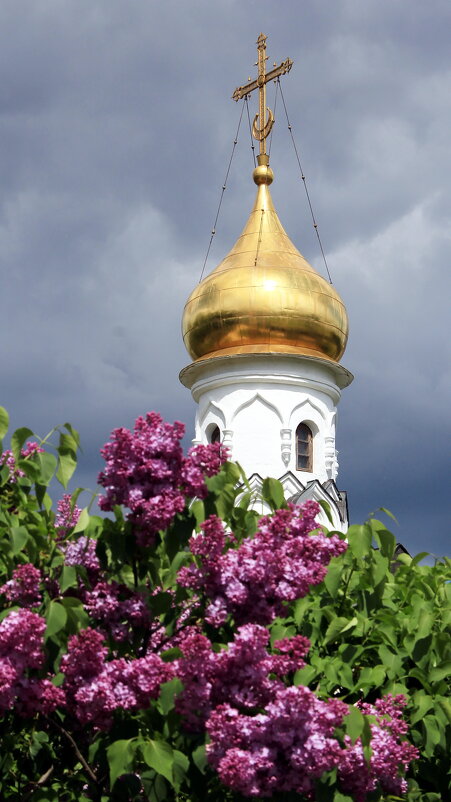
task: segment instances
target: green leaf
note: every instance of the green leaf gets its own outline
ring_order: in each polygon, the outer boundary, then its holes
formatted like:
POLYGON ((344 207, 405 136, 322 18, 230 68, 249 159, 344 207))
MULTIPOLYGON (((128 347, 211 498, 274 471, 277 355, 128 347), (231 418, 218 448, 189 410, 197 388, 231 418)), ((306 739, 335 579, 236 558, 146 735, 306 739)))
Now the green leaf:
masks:
POLYGON ((205 506, 202 500, 196 499, 191 504, 189 509, 191 513, 194 517, 196 521, 196 527, 200 527, 200 525, 204 522, 206 517, 205 514, 205 506))
POLYGON ((428 677, 431 682, 437 682, 447 677, 451 677, 451 661, 446 661, 439 666, 432 668, 430 672, 428 677))
POLYGON ((179 790, 180 786, 186 775, 189 768, 189 761, 188 757, 178 750, 173 750, 173 763, 172 768, 173 784, 175 789, 179 790))
POLYGON ((15 457, 16 461, 20 458, 20 451, 26 440, 34 434, 28 427, 23 427, 18 429, 12 434, 11 439, 11 448, 15 457))
POLYGON ((89 617, 80 599, 71 596, 67 596, 62 599, 62 603, 66 611, 68 619, 66 627, 67 626, 68 631, 73 632, 77 632, 81 629, 86 628, 89 624, 89 617))
POLYGON ((380 548, 380 553, 390 561, 393 557, 396 546, 396 540, 393 534, 384 528, 378 528, 377 525, 381 522, 371 521, 374 537, 380 548))
POLYGON ((385 679, 386 673, 386 668, 382 665, 375 665, 377 666, 363 668, 360 673, 359 679, 356 683, 357 687, 380 687, 385 679))
POLYGON ((56 469, 57 464, 57 460, 54 454, 51 454, 47 452, 42 453, 38 453, 38 457, 41 469, 41 484, 46 485, 49 483, 53 476, 56 469))
POLYGON ((297 626, 300 625, 305 615, 308 610, 311 603, 310 597, 305 597, 297 600, 294 604, 294 620, 297 626))
POLYGON ((440 731, 437 725, 437 721, 435 717, 431 715, 427 715, 421 720, 426 734, 426 747, 425 752, 427 756, 431 756, 433 753, 435 748, 440 742, 441 738, 440 731))
POLYGON ((75 443, 77 448, 79 448, 80 442, 80 437, 79 432, 75 429, 74 429, 70 423, 66 422, 65 424, 64 422, 64 427, 71 435, 75 443))
POLYGON ((147 765, 163 776, 173 785, 173 774, 172 770, 173 760, 173 751, 170 745, 163 741, 149 740, 143 741, 142 752, 143 758, 147 765))
POLYGON ((179 647, 172 647, 160 653, 161 659, 165 662, 172 662, 182 656, 183 653, 179 647))
POLYGON ((352 628, 355 627, 358 621, 357 617, 354 617, 350 620, 346 618, 342 617, 335 617, 330 623, 326 631, 324 641, 324 645, 336 639, 339 634, 343 633, 352 628))
POLYGON ((70 451, 75 455, 77 451, 78 444, 72 434, 68 433, 60 432, 59 446, 58 450, 63 451, 65 453, 70 451))
POLYGON ((56 475, 56 477, 65 489, 67 489, 67 485, 75 470, 77 464, 71 452, 64 453, 59 453, 58 469, 56 475))
POLYGON ((112 743, 106 750, 109 767, 110 783, 111 790, 118 777, 132 770, 136 742, 137 738, 118 740, 112 743))
POLYGON ((88 525, 90 520, 90 516, 86 507, 81 512, 78 520, 76 525, 73 530, 73 534, 75 534, 84 531, 88 525))
POLYGON ((409 564, 412 569, 415 566, 424 559, 429 556, 430 556, 428 552, 422 552, 413 557, 409 564))
POLYGON ((347 734, 349 735, 353 743, 360 737, 363 731, 365 720, 363 715, 359 709, 351 705, 349 708, 349 712, 346 716, 344 720, 347 734))
POLYGON ((60 589, 63 594, 68 588, 77 586, 78 584, 77 574, 75 566, 69 566, 65 565, 63 568, 60 581, 60 589))
POLYGON ((417 691, 414 695, 413 701, 417 709, 410 717, 410 724, 412 725, 423 718, 426 713, 433 707, 433 698, 421 691, 417 691))
POLYGON ((0 406, 0 440, 2 440, 6 434, 8 430, 9 424, 9 415, 4 407, 0 406))
POLYGON ((329 566, 327 574, 324 580, 325 586, 332 598, 336 598, 341 583, 343 570, 343 562, 334 557, 329 566))
POLYGON ((374 721, 374 717, 364 715, 364 724, 361 736, 364 757, 366 762, 368 766, 370 766, 371 754, 372 756, 371 739, 372 735, 370 722, 374 721))
POLYGON ((285 498, 282 484, 278 480, 271 478, 267 478, 263 480, 262 491, 262 498, 267 501, 273 510, 279 509, 285 505, 285 498))
POLYGON ((389 569, 389 561, 387 557, 383 556, 381 552, 374 551, 372 555, 373 564, 371 570, 374 586, 375 588, 385 578, 389 569))
POLYGON ((390 518, 396 523, 398 524, 399 523, 397 519, 393 513, 386 508, 385 507, 381 507, 378 509, 390 518))
POLYGON ((57 601, 52 600, 49 605, 48 612, 46 617, 47 621, 47 625, 45 633, 45 638, 48 638, 60 631, 65 626, 67 619, 67 614, 63 605, 57 601))
POLYGON ((49 741, 49 737, 47 733, 43 731, 32 732, 32 738, 29 750, 30 755, 33 759, 37 755, 42 748, 43 744, 47 744, 49 741))
POLYGON ((11 527, 11 534, 12 550, 14 555, 18 555, 28 540, 29 534, 27 530, 24 526, 18 526, 16 527, 11 527))
POLYGON ((333 527, 333 517, 332 519, 330 504, 326 501, 321 499, 318 503, 323 510, 326 515, 327 519, 333 527))
POLYGON ((195 765, 202 774, 204 774, 208 766, 205 745, 203 744, 198 747, 192 752, 192 759, 195 765))
POLYGON ((360 559, 370 553, 372 540, 372 532, 371 528, 367 523, 362 525, 353 525, 349 527, 347 535, 348 539, 349 547, 354 557, 360 559))
POLYGON ((378 653, 380 658, 382 662, 387 668, 389 676, 398 676, 401 670, 402 664, 402 659, 399 654, 395 653, 388 648, 384 643, 378 649, 378 653))
POLYGON ((175 696, 180 693, 183 688, 182 682, 176 677, 171 680, 161 685, 160 694, 157 705, 161 713, 165 716, 173 709, 175 696))
POLYGON ((444 697, 436 697, 436 706, 438 705, 441 709, 443 711, 444 715, 450 725, 451 723, 451 701, 444 697))
POLYGON ((294 685, 297 686, 301 685, 308 686, 318 672, 314 666, 310 665, 306 665, 305 667, 296 671, 294 675, 294 685))

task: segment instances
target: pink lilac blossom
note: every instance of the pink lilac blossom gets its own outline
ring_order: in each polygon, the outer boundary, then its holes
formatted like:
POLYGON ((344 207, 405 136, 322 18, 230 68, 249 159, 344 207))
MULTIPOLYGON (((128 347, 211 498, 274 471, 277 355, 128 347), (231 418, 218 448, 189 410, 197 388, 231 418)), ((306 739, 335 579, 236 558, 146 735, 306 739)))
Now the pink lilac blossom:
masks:
POLYGON ((82 534, 76 541, 69 542, 64 548, 64 561, 67 566, 82 566, 93 574, 97 573, 100 569, 100 563, 96 553, 96 541, 88 538, 82 534))
POLYGON ((131 509, 127 518, 133 522, 138 543, 143 546, 152 545, 156 533, 167 528, 172 522, 176 514, 185 508, 185 496, 205 494, 204 478, 218 471, 227 456, 214 444, 207 446, 197 446, 190 450, 188 457, 184 458, 180 443, 184 433, 184 425, 177 421, 172 425, 163 421, 159 414, 152 412, 136 420, 133 433, 124 427, 113 430, 110 441, 100 451, 106 462, 104 470, 99 474, 98 481, 106 489, 106 495, 100 497, 99 506, 106 511, 111 511, 115 505, 121 504, 131 509))
POLYGON ((33 679, 23 678, 17 688, 18 699, 16 705, 16 709, 20 716, 30 717, 38 713, 42 713, 46 715, 65 705, 66 697, 63 689, 56 687, 48 678, 44 679, 33 679))
POLYGON ((41 595, 39 591, 39 586, 42 578, 41 573, 36 567, 29 563, 18 566, 13 572, 12 578, 0 587, 0 593, 4 594, 9 602, 21 604, 24 607, 32 607, 38 605, 41 601, 41 595))
POLYGON ((57 511, 55 519, 55 527, 57 531, 57 536, 59 540, 65 538, 70 530, 75 527, 79 519, 82 510, 76 505, 72 505, 72 498, 71 494, 64 494, 62 498, 58 501, 57 507, 57 511))
MULTIPOLYGON (((17 482, 18 478, 22 477, 26 474, 21 469, 17 467, 15 458, 11 449, 6 449, 0 456, 0 465, 6 465, 9 472, 9 481, 13 484, 17 482)), ((34 441, 27 443, 21 451, 21 458, 25 459, 37 453, 41 453, 45 450, 36 442, 34 441)))
POLYGON ((222 522, 213 516, 203 525, 201 534, 193 536, 190 541, 190 549, 198 558, 199 565, 193 564, 180 570, 177 577, 179 584, 197 591, 203 591, 210 601, 205 616, 207 622, 217 627, 224 623, 228 615, 232 615, 238 624, 252 621, 267 625, 277 616, 283 616, 287 614, 286 604, 306 595, 311 585, 319 584, 324 578, 331 558, 344 552, 348 545, 336 535, 328 536, 319 531, 315 517, 319 512, 319 506, 316 502, 310 501, 300 506, 289 504, 287 509, 278 510, 271 516, 260 519, 258 530, 254 537, 246 539, 236 548, 230 548, 221 555, 226 537, 222 522))
POLYGON ((229 455, 228 448, 218 442, 207 445, 198 444, 190 449, 186 458, 183 463, 181 475, 183 488, 186 495, 192 497, 205 498, 207 493, 207 488, 205 482, 205 477, 210 477, 216 475, 220 470, 222 465, 227 459, 229 455))
POLYGON ((113 713, 116 709, 131 710, 144 709, 149 706, 150 700, 158 697, 161 684, 174 676, 173 667, 154 654, 132 660, 122 658, 106 662, 107 649, 103 645, 102 635, 95 630, 87 629, 70 638, 67 653, 63 657, 61 663, 61 671, 65 674, 64 689, 72 709, 81 724, 92 723, 96 728, 105 729, 111 726, 113 713))
POLYGON ((279 646, 286 654, 273 655, 268 652, 269 634, 266 628, 252 623, 240 627, 226 650, 215 652, 207 637, 191 628, 180 641, 179 646, 183 655, 175 664, 176 674, 185 686, 176 701, 176 709, 182 715, 185 728, 196 731, 202 730, 209 715, 216 706, 227 701, 242 710, 250 710, 264 705, 271 700, 275 688, 282 685, 280 678, 288 671, 292 671, 305 666, 303 658, 309 647, 309 641, 301 636, 280 641, 279 646))
POLYGON ((56 688, 48 678, 42 679, 29 678, 25 673, 30 669, 40 669, 43 663, 43 636, 46 626, 45 619, 29 610, 11 611, 0 624, 0 711, 4 712, 12 707, 15 702, 18 711, 21 715, 30 716, 38 712, 50 712, 65 701, 64 692, 56 688))
POLYGON ((113 638, 119 641, 124 641, 132 635, 135 628, 149 628, 150 622, 150 613, 142 594, 132 592, 126 586, 113 582, 102 581, 97 583, 91 591, 86 592, 84 606, 91 617, 97 622, 101 624, 106 634, 111 634, 113 638))
POLYGON ((0 660, 0 712, 6 711, 12 707, 16 694, 16 683, 20 675, 19 671, 10 659, 2 657, 0 660))
POLYGON ((349 736, 345 736, 345 749, 340 760, 338 775, 342 789, 352 796, 355 802, 365 802, 367 795, 379 786, 384 793, 399 796, 407 792, 407 781, 400 775, 406 771, 411 761, 418 757, 419 751, 403 738, 409 727, 402 717, 402 712, 407 702, 403 695, 388 695, 376 701, 374 705, 363 703, 357 705, 364 714, 376 716, 376 722, 371 724, 371 747, 372 751, 369 767, 365 760, 360 739, 353 745, 349 736))
POLYGON ((315 779, 338 765, 342 750, 334 734, 335 728, 340 725, 348 707, 339 700, 320 701, 306 686, 288 687, 276 686, 272 699, 265 707, 264 712, 251 716, 245 715, 228 703, 220 705, 213 711, 207 723, 207 729, 211 741, 207 748, 208 762, 217 770, 222 783, 247 797, 271 797, 274 792, 294 792, 309 795, 313 792, 315 779))
POLYGON ((46 626, 45 619, 37 614, 25 609, 11 611, 0 623, 0 658, 9 659, 18 670, 22 671, 28 668, 40 668, 43 662, 43 636, 46 626))
POLYGON ((16 467, 16 461, 14 455, 12 451, 8 449, 3 452, 0 457, 0 465, 4 465, 8 468, 9 474, 9 481, 13 484, 17 483, 18 478, 22 477, 25 475, 23 471, 16 467))
POLYGON ((35 454, 40 453, 44 453, 44 450, 36 441, 32 441, 27 443, 21 451, 21 458, 27 458, 35 454))

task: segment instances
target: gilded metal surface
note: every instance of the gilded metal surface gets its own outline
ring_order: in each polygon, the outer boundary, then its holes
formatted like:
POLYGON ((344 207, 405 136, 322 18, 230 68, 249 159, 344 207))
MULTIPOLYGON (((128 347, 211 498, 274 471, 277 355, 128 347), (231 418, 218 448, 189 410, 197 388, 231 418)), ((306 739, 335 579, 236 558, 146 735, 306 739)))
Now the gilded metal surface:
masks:
POLYGON ((338 362, 345 349, 348 332, 348 322, 345 306, 335 289, 323 279, 305 259, 288 237, 274 209, 268 186, 273 179, 267 156, 259 156, 259 165, 254 172, 254 180, 258 187, 256 200, 244 230, 229 254, 194 290, 186 303, 182 325, 184 342, 193 360, 242 353, 292 353, 306 355, 338 362))
POLYGON ((257 40, 258 58, 257 64, 258 68, 258 74, 257 78, 246 85, 236 88, 232 96, 236 102, 258 88, 259 92, 259 112, 254 119, 252 129, 252 133, 255 139, 260 142, 260 154, 266 154, 266 139, 269 135, 274 123, 274 115, 271 109, 266 106, 266 84, 270 81, 290 71, 293 64, 292 60, 288 58, 277 67, 266 73, 266 41, 267 37, 261 32, 257 40), (265 122, 266 112, 269 114, 265 122), (259 125, 256 124, 258 119, 259 125))

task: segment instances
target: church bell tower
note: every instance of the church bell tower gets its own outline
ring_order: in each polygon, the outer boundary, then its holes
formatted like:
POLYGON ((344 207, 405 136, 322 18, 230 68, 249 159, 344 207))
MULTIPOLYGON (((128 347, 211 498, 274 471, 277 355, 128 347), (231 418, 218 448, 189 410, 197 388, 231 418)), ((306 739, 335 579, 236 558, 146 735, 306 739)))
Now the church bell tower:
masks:
MULTIPOLYGON (((266 140, 275 121, 271 110, 266 108, 265 88, 267 82, 290 70, 292 63, 289 59, 266 74, 266 37, 261 33, 258 40, 258 78, 236 90, 233 97, 238 100, 257 88, 259 92, 259 113, 254 120, 253 135, 261 143, 258 164, 252 175, 257 188, 255 203, 241 235, 227 256, 192 292, 185 305, 182 326, 185 345, 193 361, 181 371, 180 381, 190 389, 197 406, 194 443, 204 443, 219 440, 229 448, 233 459, 240 463, 257 495, 263 479, 269 475, 282 481, 287 499, 299 502, 309 499, 329 502, 334 528, 346 531, 348 524, 346 494, 339 491, 336 484, 338 465, 335 443, 336 411, 342 389, 350 384, 354 377, 339 362, 345 350, 348 334, 348 320, 344 303, 334 288, 313 269, 288 237, 274 208, 269 189, 274 177, 266 150, 266 140)), ((322 523, 331 526, 325 516, 322 523)))

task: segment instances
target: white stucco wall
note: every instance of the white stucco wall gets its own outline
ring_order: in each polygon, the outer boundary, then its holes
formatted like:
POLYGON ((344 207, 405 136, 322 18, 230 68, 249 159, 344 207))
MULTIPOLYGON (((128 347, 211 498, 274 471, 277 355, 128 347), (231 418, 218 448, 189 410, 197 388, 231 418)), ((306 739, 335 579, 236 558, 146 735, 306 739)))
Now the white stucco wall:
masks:
POLYGON ((352 375, 340 365, 309 357, 274 354, 243 354, 200 361, 185 368, 180 377, 183 384, 190 388, 197 405, 194 442, 208 443, 213 427, 218 426, 221 432, 221 439, 231 450, 233 459, 240 463, 249 477, 256 472, 263 478, 270 476, 279 478, 289 470, 304 484, 314 479, 323 482, 337 477, 338 466, 335 445, 336 408, 341 395, 341 389, 352 381, 352 375), (295 428, 302 422, 306 422, 313 432, 313 467, 311 472, 296 470, 295 428))

